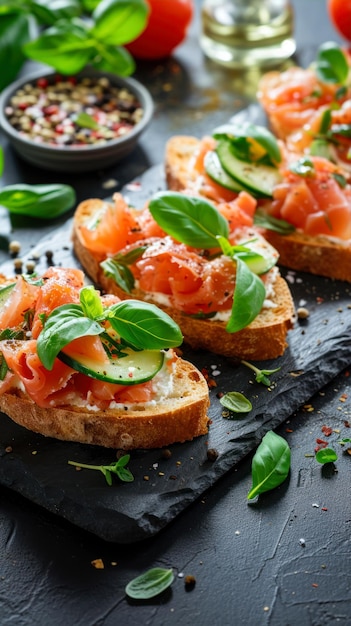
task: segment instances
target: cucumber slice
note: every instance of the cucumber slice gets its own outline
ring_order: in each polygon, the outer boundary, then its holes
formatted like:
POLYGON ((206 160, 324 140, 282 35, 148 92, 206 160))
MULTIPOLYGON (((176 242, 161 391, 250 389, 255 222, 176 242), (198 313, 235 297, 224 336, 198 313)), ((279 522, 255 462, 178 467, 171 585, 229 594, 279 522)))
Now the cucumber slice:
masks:
POLYGON ((251 270, 254 274, 260 275, 265 273, 275 266, 278 260, 278 254, 274 247, 271 245, 261 237, 255 237, 247 241, 243 241, 239 244, 252 252, 252 256, 247 257, 245 253, 241 256, 240 251, 238 254, 251 270))
POLYGON ((70 356, 61 351, 58 356, 59 359, 77 371, 93 378, 107 382, 124 385, 133 385, 143 383, 152 379, 162 367, 164 360, 164 353, 156 350, 150 350, 134 351, 129 348, 125 348, 126 356, 110 360, 105 365, 98 364, 93 360, 82 355, 70 356))
POLYGON ((6 285, 0 288, 0 308, 3 306, 10 295, 13 289, 16 285, 16 282, 14 282, 6 285))
POLYGON ((278 169, 274 167, 260 164, 251 163, 238 159, 233 153, 230 146, 230 142, 224 140, 219 142, 216 149, 220 162, 224 170, 248 191, 259 197, 272 197, 273 187, 281 182, 282 178, 278 169))
POLYGON ((208 176, 217 183, 227 189, 231 190, 235 192, 241 192, 244 188, 237 181, 224 170, 217 154, 215 151, 210 151, 205 155, 204 164, 205 170, 208 176))

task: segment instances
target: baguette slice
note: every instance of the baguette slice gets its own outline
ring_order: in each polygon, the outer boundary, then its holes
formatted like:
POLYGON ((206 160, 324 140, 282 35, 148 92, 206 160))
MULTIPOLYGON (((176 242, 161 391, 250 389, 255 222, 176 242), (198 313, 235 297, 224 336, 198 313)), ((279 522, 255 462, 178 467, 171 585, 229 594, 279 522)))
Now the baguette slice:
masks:
POLYGON ((104 257, 100 255, 94 255, 85 247, 80 234, 80 228, 84 223, 94 221, 94 216, 103 205, 103 201, 98 199, 91 199, 82 202, 77 208, 75 213, 72 234, 75 253, 85 271, 95 284, 105 292, 114 294, 123 299, 134 298, 151 302, 158 305, 176 321, 182 330, 185 342, 194 349, 204 349, 230 358, 260 360, 272 359, 281 356, 287 347, 286 339, 288 330, 292 327, 294 314, 294 307, 289 289, 284 279, 278 275, 274 284, 274 308, 265 308, 249 326, 235 333, 228 333, 225 328, 226 323, 222 321, 195 318, 187 315, 176 309, 161 304, 149 294, 135 288, 131 294, 125 293, 112 278, 106 276, 100 265, 104 257))
POLYGON ((209 404, 208 386, 203 376, 192 364, 179 358, 175 365, 173 392, 169 397, 151 406, 138 405, 101 411, 91 410, 76 406, 67 406, 48 408, 43 408, 35 404, 24 392, 17 388, 7 391, 0 396, 0 409, 19 425, 42 435, 62 440, 84 443, 125 450, 164 447, 176 442, 185 442, 208 432, 208 419, 207 412, 209 404))
MULTIPOLYGON (((279 264, 288 268, 340 280, 351 282, 351 240, 342 240, 337 238, 320 235, 316 236, 311 236, 298 231, 288 235, 282 235, 267 229, 262 229, 262 233, 266 240, 274 246, 279 252, 279 264)), ((205 188, 201 188, 201 177, 194 173, 192 165, 196 151, 200 145, 200 140, 190 136, 174 136, 166 143, 165 162, 166 181, 170 190, 178 191, 193 189, 199 193, 205 194, 205 188)))
MULTIPOLYGON (((141 402, 126 402, 113 408, 102 409, 86 404, 80 399, 78 404, 68 404, 67 398, 62 404, 48 407, 38 406, 26 392, 24 384, 15 379, 8 383, 6 377, 3 384, 0 379, 0 410, 21 426, 39 434, 61 440, 90 444, 124 450, 157 448, 192 440, 193 438, 207 433, 209 424, 208 411, 210 402, 208 385, 202 373, 191 363, 174 354, 171 377, 166 367, 166 374, 158 374, 156 398, 145 404, 141 402)), ((0 274, 0 287, 5 286, 17 279, 9 279, 0 274)), ((0 326, 0 332, 5 329, 0 326)))

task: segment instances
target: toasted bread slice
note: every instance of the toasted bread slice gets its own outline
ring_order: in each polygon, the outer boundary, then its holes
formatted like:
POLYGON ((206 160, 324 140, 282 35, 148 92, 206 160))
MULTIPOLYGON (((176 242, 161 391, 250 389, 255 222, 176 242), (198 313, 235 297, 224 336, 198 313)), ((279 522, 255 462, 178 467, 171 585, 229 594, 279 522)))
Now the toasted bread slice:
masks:
MULTIPOLYGON (((282 235, 267 229, 262 229, 262 235, 279 251, 279 264, 292 269, 340 280, 351 282, 351 240, 342 240, 337 238, 322 235, 314 236, 307 235, 297 230, 293 233, 288 235, 282 235)), ((195 174, 192 165, 196 152, 200 145, 200 140, 190 136, 174 136, 166 143, 165 162, 166 181, 170 190, 180 191, 193 188, 198 193, 206 195, 206 188, 201 186, 201 176, 195 174)))
MULTIPOLYGON (((135 401, 113 402, 103 409, 96 405, 92 401, 82 386, 82 374, 80 374, 79 390, 75 393, 75 386, 65 393, 66 382, 62 383, 58 378, 50 389, 64 394, 43 406, 39 406, 26 390, 26 378, 10 372, 0 384, 0 410, 18 424, 41 435, 62 440, 84 443, 125 450, 157 448, 167 446, 173 443, 189 441, 208 432, 209 388, 204 376, 194 365, 172 352, 171 365, 163 368, 156 376, 154 394, 149 402, 135 401)), ((0 358, 5 350, 5 344, 16 345, 16 339, 3 339, 0 343, 0 358)), ((0 287, 14 283, 19 277, 8 279, 0 274, 0 287)), ((29 340, 24 342, 24 352, 27 356, 32 354, 31 349, 33 342, 29 340)), ((44 387, 46 375, 44 366, 42 366, 40 375, 44 387)), ((18 297, 16 293, 13 304, 18 305, 18 297)), ((99 386, 103 390, 106 383, 102 381, 99 386)), ((0 323, 0 333, 5 330, 0 323)), ((95 385, 99 385, 99 381, 95 379, 95 385)))
POLYGON ((159 306, 177 322, 181 329, 186 343, 195 349, 202 349, 233 358, 259 360, 273 359, 283 354, 287 346, 287 332, 292 327, 294 312, 294 307, 289 289, 284 279, 278 274, 274 284, 274 295, 271 299, 271 307, 264 308, 250 325, 236 333, 227 333, 226 328, 226 323, 222 321, 192 317, 161 303, 149 293, 144 292, 139 289, 134 289, 131 294, 124 292, 118 284, 110 277, 106 276, 100 264, 105 257, 101 255, 94 254, 86 248, 80 235, 81 228, 85 223, 94 221, 94 215, 98 213, 103 204, 103 200, 91 199, 82 202, 75 212, 72 237, 75 253, 85 271, 96 285, 105 292, 115 294, 122 299, 133 298, 153 302, 159 306))
POLYGON ((176 362, 173 377, 173 389, 170 395, 159 402, 148 405, 138 404, 100 411, 79 406, 58 406, 51 408, 43 408, 34 403, 24 392, 17 388, 11 389, 0 395, 0 409, 18 424, 32 431, 53 438, 125 450, 140 448, 145 449, 163 447, 176 442, 185 442, 208 432, 208 418, 207 414, 209 403, 208 386, 202 374, 190 363, 179 358, 176 362))

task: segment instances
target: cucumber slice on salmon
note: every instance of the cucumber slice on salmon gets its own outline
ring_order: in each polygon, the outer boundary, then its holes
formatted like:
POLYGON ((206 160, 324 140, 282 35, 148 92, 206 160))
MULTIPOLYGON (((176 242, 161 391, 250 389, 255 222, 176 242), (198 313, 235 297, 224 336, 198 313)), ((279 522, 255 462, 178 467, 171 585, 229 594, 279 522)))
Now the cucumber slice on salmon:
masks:
POLYGON ((231 176, 224 170, 217 154, 215 151, 210 151, 206 153, 204 160, 204 167, 207 174, 213 181, 219 184, 223 187, 238 193, 245 188, 241 185, 231 176))
POLYGON ((70 356, 62 351, 58 354, 58 358, 73 369, 88 376, 103 381, 123 385, 134 385, 146 382, 152 379, 158 372, 161 368, 164 362, 164 353, 157 350, 149 350, 135 351, 130 348, 125 348, 124 352, 126 356, 107 360, 104 364, 99 363, 88 357, 81 355, 70 356))
POLYGON ((278 258, 278 254, 274 247, 270 245, 267 241, 260 237, 256 237, 247 241, 240 242, 239 245, 244 246, 247 250, 248 248, 253 255, 248 256, 246 252, 240 253, 239 251, 236 255, 243 259, 253 273, 260 275, 267 272, 276 265, 278 258))
POLYGON ((259 197, 272 197, 272 193, 275 186, 281 182, 282 178, 278 169, 272 166, 249 162, 244 161, 237 158, 232 151, 230 142, 224 140, 218 142, 216 150, 219 160, 224 170, 248 191, 259 197))

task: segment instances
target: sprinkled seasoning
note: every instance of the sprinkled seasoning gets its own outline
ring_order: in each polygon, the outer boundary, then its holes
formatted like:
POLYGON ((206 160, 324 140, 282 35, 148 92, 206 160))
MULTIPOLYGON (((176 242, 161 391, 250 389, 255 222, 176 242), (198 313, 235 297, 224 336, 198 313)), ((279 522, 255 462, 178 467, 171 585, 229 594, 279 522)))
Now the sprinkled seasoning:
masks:
POLYGON ((13 95, 5 110, 9 123, 24 137, 38 143, 44 143, 59 147, 64 146, 82 147, 88 145, 101 144, 125 136, 142 118, 143 110, 139 100, 125 87, 120 88, 111 84, 108 78, 81 78, 56 76, 54 83, 43 77, 32 84, 26 84, 13 95))

